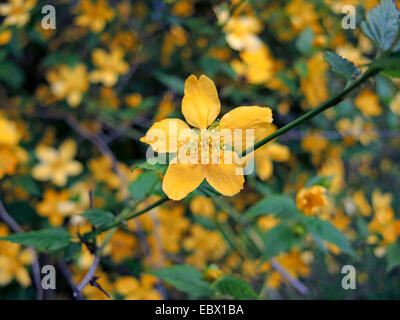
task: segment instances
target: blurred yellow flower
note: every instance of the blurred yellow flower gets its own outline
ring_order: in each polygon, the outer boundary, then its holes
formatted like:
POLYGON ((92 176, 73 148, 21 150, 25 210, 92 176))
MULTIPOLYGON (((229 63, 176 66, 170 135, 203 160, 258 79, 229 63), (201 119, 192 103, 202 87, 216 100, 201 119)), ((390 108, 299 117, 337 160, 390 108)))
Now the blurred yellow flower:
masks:
POLYGON ((0 112, 0 145, 8 145, 6 146, 14 145, 18 144, 20 137, 17 127, 15 123, 2 116, 0 112))
POLYGON ((81 163, 73 159, 75 157, 77 150, 77 145, 73 140, 69 139, 61 144, 58 150, 48 146, 40 145, 36 148, 35 153, 36 157, 39 159, 40 163, 35 166, 32 171, 32 175, 36 180, 43 181, 50 181, 57 186, 62 187, 66 185, 69 176, 75 176, 81 173, 83 169, 83 167, 81 163))
POLYGON ((247 51, 245 50, 240 53, 241 60, 233 60, 231 64, 236 73, 241 77, 245 77, 248 82, 252 84, 266 84, 273 77, 275 70, 275 63, 272 57, 268 48, 264 45, 258 49, 253 51, 247 51))
POLYGON ((400 116, 400 92, 398 92, 392 100, 390 104, 390 108, 393 113, 399 116, 400 116))
POLYGON ((216 261, 222 257, 225 253, 227 249, 227 245, 222 236, 220 232, 216 231, 210 231, 205 229, 198 224, 194 224, 191 228, 191 235, 183 240, 183 247, 187 250, 192 251, 192 254, 187 258, 187 262, 199 268, 203 268, 208 262, 216 261))
POLYGON ((304 211, 307 216, 316 214, 319 209, 327 204, 327 200, 325 195, 326 189, 325 187, 317 185, 308 188, 304 188, 300 189, 296 196, 296 204, 298 209, 304 211))
POLYGON ((2 30, 4 31, 0 31, 0 46, 3 45, 7 44, 11 39, 12 37, 12 32, 9 30, 2 30))
POLYGON ((379 100, 378 96, 369 89, 365 89, 355 98, 354 102, 357 108, 359 108, 363 114, 363 115, 367 117, 372 116, 377 116, 381 114, 382 110, 379 104, 379 100))
POLYGON ((124 56, 122 49, 117 48, 108 53, 102 49, 95 49, 92 54, 92 58, 94 65, 98 68, 95 70, 90 72, 89 76, 90 82, 102 82, 105 86, 110 87, 114 86, 118 80, 118 76, 126 73, 129 69, 129 65, 123 60, 124 56))
POLYGON ((309 106, 302 106, 306 109, 317 106, 328 98, 328 92, 326 83, 327 79, 325 73, 328 68, 328 65, 325 61, 321 53, 318 53, 313 56, 307 61, 307 68, 308 72, 306 77, 301 79, 300 87, 304 95, 309 106))
MULTIPOLYGON (((9 284, 14 278, 19 282, 19 284, 25 287, 29 286, 31 284, 31 280, 28 272, 25 266, 32 263, 32 255, 29 249, 22 249, 20 244, 0 240, 0 286, 5 286, 9 284)), ((8 227, 4 224, 0 224, 0 237, 8 236, 9 232, 8 227)))
POLYGON ((72 107, 77 107, 81 103, 82 99, 83 93, 87 91, 89 87, 88 77, 85 65, 80 63, 73 67, 69 67, 65 65, 60 66, 55 68, 51 70, 47 73, 47 79, 51 86, 51 91, 59 100, 66 99, 68 104, 72 107))
POLYGON ((273 172, 273 161, 280 162, 284 162, 289 160, 290 156, 290 151, 288 147, 274 142, 265 145, 261 147, 254 152, 257 176, 263 181, 267 180, 272 176, 273 172))
POLYGON ((141 94, 139 93, 132 93, 134 94, 130 94, 125 97, 125 101, 128 106, 132 108, 134 108, 138 107, 141 103, 143 99, 141 94))
POLYGON ((363 191, 361 189, 353 194, 353 200, 356 206, 360 212, 363 216, 370 216, 372 212, 372 209, 367 200, 363 191))
POLYGON ((134 277, 128 276, 120 277, 115 283, 115 290, 121 295, 125 296, 125 300, 161 300, 162 298, 158 292, 153 288, 157 282, 157 278, 151 275, 147 274, 142 274, 140 280, 134 277))
POLYGON ((69 192, 65 190, 58 192, 52 189, 47 189, 44 193, 42 201, 37 204, 36 208, 39 215, 43 216, 48 218, 51 225, 56 226, 61 226, 65 218, 73 214, 77 214, 82 212, 73 212, 74 207, 69 204, 70 197, 69 192))
POLYGON ((22 27, 29 21, 30 17, 29 11, 33 9, 37 2, 37 0, 8 0, 8 3, 4 4, 0 4, 0 15, 7 16, 3 22, 4 26, 13 25, 17 25, 18 27, 22 27))
MULTIPOLYGON (((198 129, 190 129, 187 123, 179 119, 166 119, 155 123, 140 141, 150 144, 155 152, 166 153, 179 153, 170 163, 163 181, 162 188, 169 198, 175 200, 181 200, 194 190, 206 179, 211 186, 219 192, 227 196, 232 196, 238 193, 243 187, 244 181, 242 163, 235 151, 224 150, 225 145, 222 141, 222 132, 225 140, 232 141, 233 145, 237 145, 239 141, 233 141, 233 131, 238 129, 243 131, 247 129, 254 130, 254 140, 256 141, 264 137, 268 131, 268 127, 272 122, 272 114, 271 109, 256 106, 240 107, 234 109, 222 117, 221 122, 212 124, 220 112, 220 103, 215 85, 212 80, 203 75, 198 79, 193 74, 185 81, 185 93, 182 103, 182 112, 187 122, 198 129), (175 132, 170 132, 172 128, 176 128, 175 132)), ((241 141, 247 138, 243 134, 240 140, 241 147, 246 145, 241 141)))
POLYGON ((400 234, 400 220, 395 219, 394 212, 391 206, 392 199, 392 195, 389 193, 382 194, 379 190, 375 190, 372 195, 372 201, 374 213, 373 220, 369 223, 368 227, 371 232, 375 232, 382 235, 384 245, 389 244, 395 242, 397 238, 400 234))
POLYGON ((193 214, 211 218, 214 216, 215 212, 215 208, 212 199, 200 196, 197 196, 192 199, 190 203, 190 208, 193 214))
POLYGON ((81 0, 79 7, 80 15, 76 18, 75 23, 80 26, 86 27, 90 27, 93 32, 97 33, 101 32, 104 28, 107 22, 111 21, 114 16, 114 12, 108 5, 106 0, 99 0, 95 1, 89 0, 81 0))
POLYGON ((258 19, 252 16, 243 16, 239 17, 231 17, 228 21, 224 29, 226 33, 226 40, 230 47, 234 49, 239 51, 244 50, 252 52, 257 50, 261 48, 263 44, 261 40, 257 35, 262 29, 262 25, 258 19))

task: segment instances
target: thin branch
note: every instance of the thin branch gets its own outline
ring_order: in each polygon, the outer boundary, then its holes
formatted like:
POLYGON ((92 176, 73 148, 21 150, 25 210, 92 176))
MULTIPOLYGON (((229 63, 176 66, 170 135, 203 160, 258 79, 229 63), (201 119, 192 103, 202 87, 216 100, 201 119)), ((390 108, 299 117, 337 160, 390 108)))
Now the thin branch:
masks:
POLYGON ((270 264, 278 273, 296 289, 304 296, 308 294, 309 291, 307 287, 300 281, 296 278, 291 275, 281 264, 275 260, 271 260, 270 264))
MULTIPOLYGON (((36 251, 33 247, 29 247, 32 257, 33 261, 32 262, 32 270, 34 281, 36 288, 36 300, 43 300, 43 289, 41 284, 40 269, 40 265, 36 251)), ((13 232, 18 233, 23 233, 24 231, 20 225, 9 215, 4 206, 0 200, 0 216, 6 224, 10 227, 13 232)))

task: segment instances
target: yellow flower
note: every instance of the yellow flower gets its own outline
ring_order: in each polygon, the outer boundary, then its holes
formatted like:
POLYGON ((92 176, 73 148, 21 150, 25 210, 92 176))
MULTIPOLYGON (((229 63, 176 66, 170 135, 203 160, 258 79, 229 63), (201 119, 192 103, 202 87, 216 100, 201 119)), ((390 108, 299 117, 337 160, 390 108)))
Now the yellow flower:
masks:
POLYGON ((171 208, 164 206, 158 209, 158 217, 160 221, 160 232, 164 249, 168 252, 176 254, 181 249, 182 239, 184 235, 188 229, 190 225, 190 220, 184 216, 185 212, 185 207, 178 205, 176 205, 171 208))
POLYGON ((315 7, 314 4, 307 1, 299 0, 292 0, 285 8, 285 12, 290 16, 290 20, 295 32, 298 33, 302 32, 305 28, 310 27, 315 34, 322 32, 321 27, 318 20, 319 20, 318 14, 314 11, 315 7))
MULTIPOLYGON (((282 267, 284 267, 286 271, 294 277, 297 278, 300 276, 304 277, 310 275, 310 268, 308 265, 314 257, 308 252, 300 253, 298 249, 294 249, 289 252, 280 254, 276 259, 282 267)), ((267 280, 267 286, 275 289, 279 287, 282 282, 285 282, 285 279, 281 276, 279 272, 273 271, 269 276, 267 280)), ((268 269, 268 267, 264 265, 264 269, 268 269)))
POLYGON ((383 194, 379 191, 375 190, 372 195, 372 201, 374 212, 374 216, 368 227, 371 232, 375 232, 382 235, 383 239, 383 244, 386 245, 395 242, 397 238, 400 233, 400 220, 395 219, 394 212, 391 206, 392 196, 390 193, 383 194))
POLYGON ((140 141, 150 144, 155 151, 161 153, 177 153, 176 157, 170 162, 162 186, 163 190, 170 199, 177 200, 182 199, 195 189, 206 179, 215 190, 227 196, 232 196, 238 193, 243 187, 244 181, 242 163, 235 151, 225 150, 225 141, 233 141, 235 146, 240 143, 244 146, 245 133, 238 139, 232 140, 234 129, 243 130, 249 129, 254 130, 254 137, 256 141, 264 137, 272 120, 272 109, 254 106, 236 108, 223 116, 220 122, 213 123, 220 112, 220 103, 215 85, 212 80, 203 75, 198 79, 193 74, 185 81, 185 95, 182 101, 182 112, 187 122, 196 128, 191 130, 188 124, 179 119, 166 119, 155 123, 140 141))
POLYGON ((244 50, 240 54, 241 61, 237 60, 232 60, 232 67, 239 76, 245 77, 248 82, 252 84, 264 84, 272 78, 274 74, 275 70, 275 63, 269 51, 268 47, 264 45, 257 50, 249 51, 244 50))
POLYGON ((264 231, 267 231, 271 229, 277 225, 279 223, 280 219, 278 219, 273 215, 275 214, 268 214, 270 215, 263 216, 258 219, 257 223, 260 229, 264 231))
POLYGON ((190 203, 190 208, 193 214, 212 218, 214 216, 215 212, 215 208, 213 203, 211 199, 209 198, 204 197, 200 196, 197 196, 192 199, 190 203))
POLYGON ((193 251, 193 253, 187 258, 187 262, 199 268, 203 268, 208 262, 215 261, 221 258, 225 253, 227 249, 227 245, 222 236, 220 232, 216 231, 209 231, 197 224, 194 224, 191 228, 191 235, 183 240, 183 247, 187 250, 193 251))
POLYGON ((101 32, 104 28, 107 22, 111 21, 114 17, 114 13, 112 9, 108 6, 107 1, 103 0, 94 1, 90 0, 82 0, 79 7, 81 14, 77 17, 75 21, 77 25, 85 27, 89 27, 93 32, 97 33, 101 32))
POLYGON ((82 163, 72 159, 75 157, 77 150, 77 145, 73 140, 69 139, 62 143, 59 150, 48 146, 41 145, 36 148, 35 153, 36 156, 41 162, 35 166, 32 171, 32 175, 36 180, 43 181, 49 181, 60 187, 65 186, 69 176, 75 176, 81 173, 83 169, 82 163))
POLYGON ((393 113, 399 116, 400 116, 400 92, 398 92, 392 100, 390 104, 390 108, 393 113))
POLYGON ((142 274, 140 280, 137 279, 131 276, 125 276, 118 279, 115 283, 115 290, 120 294, 124 296, 126 300, 161 300, 162 298, 158 292, 153 288, 157 281, 157 278, 151 275, 146 274, 142 274))
POLYGON ((0 114, 0 146, 3 145, 8 145, 6 146, 14 145, 18 144, 20 137, 17 127, 15 123, 5 118, 0 114))
POLYGON ((241 51, 241 50, 254 51, 260 49, 263 44, 259 37, 256 34, 260 32, 262 28, 262 24, 255 17, 249 16, 243 16, 239 17, 231 17, 228 21, 224 29, 226 33, 226 40, 230 47, 236 50, 241 51))
POLYGON ((5 4, 0 4, 0 15, 7 16, 3 22, 4 26, 13 25, 17 25, 18 27, 22 27, 28 22, 30 17, 29 12, 36 4, 38 0, 10 0, 5 4))
POLYGON ((36 208, 38 213, 43 216, 48 218, 50 223, 54 226, 61 226, 65 218, 75 213, 81 213, 79 212, 71 212, 74 208, 69 205, 68 201, 70 198, 69 191, 65 190, 58 192, 52 189, 49 189, 44 192, 43 201, 38 203, 36 208))
POLYGON ((0 31, 0 46, 3 45, 7 44, 11 39, 12 35, 12 32, 9 30, 3 30, 5 31, 0 31))
POLYGON ((120 180, 118 176, 112 171, 112 164, 111 160, 107 157, 101 157, 99 158, 95 158, 90 160, 89 165, 89 169, 91 170, 96 181, 103 182, 107 183, 108 186, 113 189, 117 189, 120 185, 120 180))
POLYGON ((173 94, 170 92, 166 92, 163 96, 163 97, 158 107, 158 111, 154 118, 155 121, 159 121, 163 119, 168 116, 171 112, 175 110, 175 105, 173 99, 173 94))
POLYGON ((288 147, 277 143, 269 143, 265 145, 258 149, 254 152, 255 156, 256 171, 259 178, 264 181, 269 179, 272 175, 273 171, 273 165, 272 161, 280 162, 284 162, 289 160, 290 156, 290 151, 288 147))
POLYGON ((358 108, 362 111, 363 115, 367 117, 372 116, 376 116, 380 115, 382 111, 380 106, 379 105, 379 99, 377 95, 370 90, 369 89, 365 89, 355 98, 354 102, 357 108, 358 108))
POLYGON ((123 60, 124 53, 121 49, 117 48, 108 53, 102 49, 95 49, 92 54, 92 59, 94 64, 97 68, 97 70, 91 71, 89 77, 91 82, 100 82, 109 87, 114 86, 117 82, 118 76, 127 72, 130 66, 123 60))
POLYGON ((303 150, 309 152, 313 154, 317 154, 323 151, 327 148, 329 144, 326 138, 321 134, 317 132, 309 132, 302 140, 301 145, 303 150))
POLYGON ((66 99, 68 104, 72 107, 77 107, 81 103, 83 94, 89 87, 88 77, 85 65, 83 64, 78 64, 71 68, 65 65, 60 66, 53 69, 48 72, 47 77, 48 82, 51 84, 51 90, 54 95, 58 100, 66 99))
POLYGON ((307 67, 308 73, 306 77, 302 79, 300 85, 301 89, 305 96, 307 102, 311 107, 315 107, 324 101, 328 98, 328 91, 327 89, 325 72, 328 68, 328 65, 325 61, 321 53, 317 53, 307 61, 307 67))
POLYGON ((355 204, 363 216, 370 216, 372 212, 372 209, 367 200, 363 191, 362 190, 355 192, 353 195, 353 200, 355 204))
MULTIPOLYGON (((31 284, 31 280, 28 272, 25 268, 25 265, 28 265, 32 263, 32 255, 29 249, 25 249, 21 250, 21 246, 18 244, 0 240, 0 286, 6 286, 15 278, 22 286, 26 287, 31 284)), ((0 237, 7 236, 9 233, 7 226, 4 224, 0 224, 0 237)))
POLYGON ((142 100, 143 99, 141 94, 139 93, 135 93, 128 95, 125 97, 125 101, 128 106, 134 108, 138 107, 141 104, 142 100))
POLYGON ((135 248, 137 244, 136 238, 132 235, 121 231, 117 231, 112 238, 110 242, 111 248, 110 248, 112 259, 117 263, 121 262, 126 258, 132 257, 134 253, 135 248))
POLYGON ((322 186, 316 185, 307 189, 303 188, 297 193, 296 198, 296 204, 298 209, 304 211, 306 215, 313 215, 323 206, 327 204, 327 200, 324 194, 327 189, 322 186))

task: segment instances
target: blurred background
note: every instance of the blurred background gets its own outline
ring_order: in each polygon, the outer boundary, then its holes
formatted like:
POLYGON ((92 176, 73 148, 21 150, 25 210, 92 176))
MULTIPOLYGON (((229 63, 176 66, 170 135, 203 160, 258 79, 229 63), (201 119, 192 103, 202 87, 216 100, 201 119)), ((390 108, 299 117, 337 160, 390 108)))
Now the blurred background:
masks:
MULTIPOLYGON (((157 0, 111 1, 100 0, 62 1, 11 0, 0 3, 0 187, 0 236, 57 226, 66 230, 72 239, 63 247, 33 251, 22 244, 0 241, 0 299, 34 299, 42 294, 48 299, 68 299, 95 259, 78 235, 91 231, 92 225, 80 215, 90 208, 89 190, 93 191, 93 207, 116 215, 125 208, 143 209, 164 195, 160 187, 163 169, 145 166, 146 145, 139 141, 154 122, 167 118, 182 118, 181 105, 185 80, 192 74, 205 74, 215 82, 224 114, 237 106, 258 105, 272 108, 275 128, 282 127, 341 91, 347 80, 332 72, 322 55, 331 50, 353 62, 362 72, 376 54, 375 46, 361 31, 360 24, 369 10, 379 3, 374 0, 251 0, 245 1, 157 0), (56 289, 42 292, 36 287, 38 266, 53 265, 56 269, 56 289), (355 29, 342 29, 342 9, 346 4, 355 7, 355 29)), ((95 274, 102 289, 89 285, 82 290, 84 299, 156 299, 241 298, 239 294, 217 284, 220 277, 234 276, 250 293, 244 298, 284 299, 400 299, 400 243, 399 150, 400 80, 380 74, 356 90, 343 102, 260 149, 255 153, 256 171, 246 178, 245 189, 235 197, 222 197, 206 187, 196 191, 181 201, 169 201, 130 221, 110 236, 95 274), (357 289, 343 290, 341 269, 346 265, 355 266, 357 289), (320 201, 312 211, 301 207, 302 198, 320 201), (304 216, 327 222, 314 228, 303 221, 304 216), (188 280, 183 284, 173 276, 188 280)), ((97 237, 98 244, 105 241, 106 233, 97 237)))

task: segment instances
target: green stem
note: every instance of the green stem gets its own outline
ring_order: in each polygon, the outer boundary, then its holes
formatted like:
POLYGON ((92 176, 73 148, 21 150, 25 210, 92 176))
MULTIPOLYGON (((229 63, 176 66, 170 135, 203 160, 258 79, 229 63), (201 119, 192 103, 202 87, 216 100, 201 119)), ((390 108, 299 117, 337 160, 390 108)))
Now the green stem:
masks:
POLYGON ((160 205, 169 200, 167 197, 163 197, 154 203, 143 209, 137 212, 130 215, 128 215, 122 214, 117 217, 115 222, 109 226, 105 228, 97 230, 96 231, 100 232, 97 234, 99 234, 108 230, 112 228, 117 227, 124 221, 126 221, 137 217, 143 214, 160 205))
POLYGON ((272 134, 258 142, 252 147, 242 152, 242 157, 248 154, 261 147, 272 140, 289 131, 310 119, 322 112, 333 106, 334 106, 343 100, 347 94, 356 88, 361 84, 371 77, 379 73, 380 69, 378 68, 372 68, 367 71, 360 77, 356 80, 347 86, 345 88, 342 92, 335 96, 329 99, 317 107, 290 123, 276 131, 272 134))

